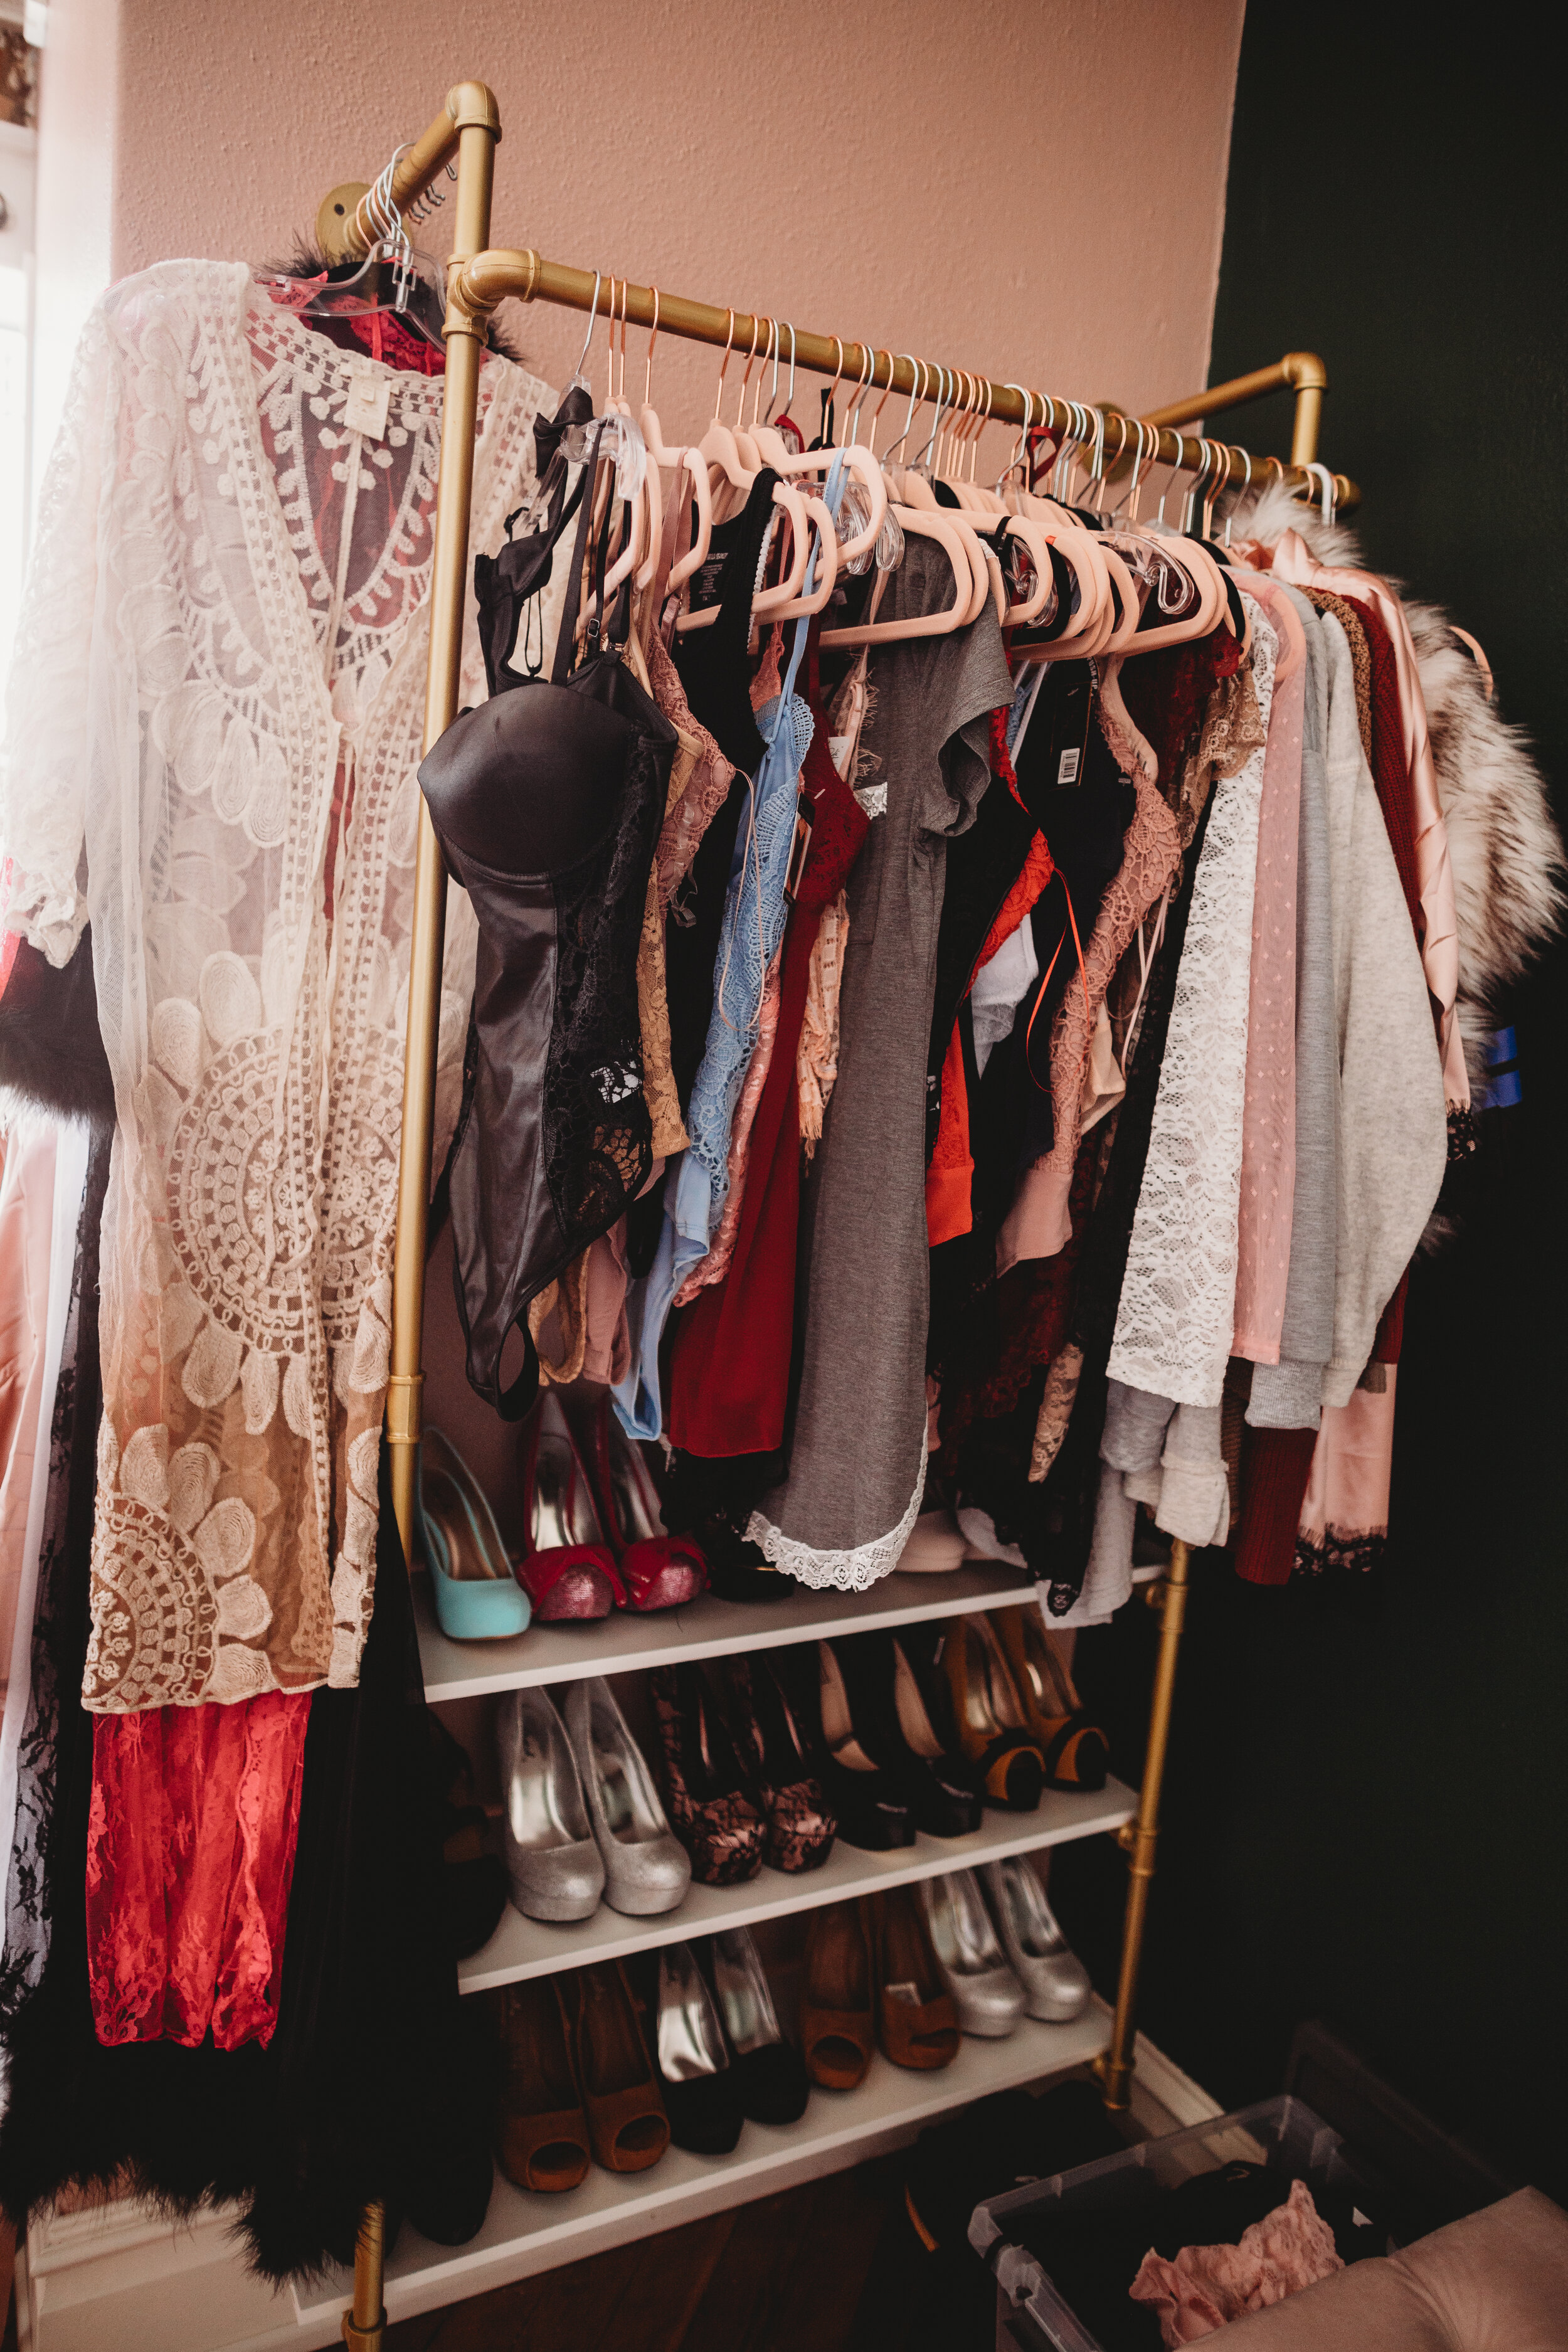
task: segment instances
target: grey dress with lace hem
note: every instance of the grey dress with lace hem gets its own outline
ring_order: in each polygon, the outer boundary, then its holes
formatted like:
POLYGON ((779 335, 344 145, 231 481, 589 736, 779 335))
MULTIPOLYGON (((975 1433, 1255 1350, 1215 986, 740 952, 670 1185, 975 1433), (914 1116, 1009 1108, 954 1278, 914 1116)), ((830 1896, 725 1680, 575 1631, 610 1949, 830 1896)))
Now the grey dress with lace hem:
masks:
MULTIPOLYGON (((875 649, 862 752, 888 794, 849 877, 849 937, 841 999, 838 1075, 803 1197, 797 1313, 804 1301, 803 1352, 788 1473, 752 1516, 748 1534, 774 1562, 806 1584, 863 1590, 895 1566, 919 1511, 925 1469, 928 1278, 924 1138, 928 1048, 948 839, 969 827, 990 778, 989 713, 1010 700, 1011 682, 993 604, 971 625, 944 635, 900 641, 875 649)), ((952 601, 952 575, 940 549, 911 539, 879 616, 889 620, 933 611, 952 601)))

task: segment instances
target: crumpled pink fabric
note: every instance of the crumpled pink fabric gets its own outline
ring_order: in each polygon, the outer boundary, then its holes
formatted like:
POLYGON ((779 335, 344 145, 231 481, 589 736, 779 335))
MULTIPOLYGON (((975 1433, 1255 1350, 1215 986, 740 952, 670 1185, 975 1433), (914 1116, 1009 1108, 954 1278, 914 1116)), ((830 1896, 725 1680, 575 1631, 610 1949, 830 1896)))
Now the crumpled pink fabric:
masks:
POLYGON ((1232 2321, 1276 2304, 1343 2269, 1330 2230, 1319 2215, 1308 2186, 1293 2180, 1287 2201, 1245 2231, 1238 2244, 1183 2248, 1173 2263, 1149 2251, 1129 2292, 1131 2298, 1152 2305, 1160 2323, 1164 2347, 1175 2347, 1199 2341, 1232 2321))

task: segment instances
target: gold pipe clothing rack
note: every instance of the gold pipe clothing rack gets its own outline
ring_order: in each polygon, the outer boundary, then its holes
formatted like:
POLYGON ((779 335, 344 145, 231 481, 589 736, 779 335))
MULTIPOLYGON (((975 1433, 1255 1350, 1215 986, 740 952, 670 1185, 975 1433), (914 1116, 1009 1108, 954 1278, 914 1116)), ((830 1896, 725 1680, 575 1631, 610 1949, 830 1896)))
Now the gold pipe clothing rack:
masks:
MULTIPOLYGON (((317 241, 331 263, 365 256, 377 240, 376 214, 406 211, 456 160, 456 188, 444 330, 447 347, 432 578, 424 748, 427 751, 456 717, 467 570, 479 364, 488 315, 508 296, 593 311, 604 277, 489 244, 494 152, 502 132, 498 103, 485 84, 462 82, 422 136, 398 153, 376 205, 362 182, 333 188, 318 211, 317 241)), ((1326 373, 1317 356, 1305 352, 1138 419, 1108 406, 1091 407, 783 324, 797 366, 863 388, 926 395, 962 388, 961 411, 1018 425, 1047 426, 1092 449, 1100 476, 1132 455, 1194 474, 1209 494, 1272 478, 1315 496, 1327 478, 1342 508, 1358 503, 1356 485, 1313 466, 1326 373), (1173 428, 1289 384, 1298 393, 1291 464, 1183 435, 1173 428)), ((447 875, 426 807, 420 803, 395 1249, 392 1354, 385 1422, 395 1519, 408 1560, 414 1560, 414 1501, 420 1433, 426 1257, 447 875)), ((1138 1815, 1118 1835, 1131 1863, 1117 2001, 1110 2047, 1097 2066, 1108 2106, 1127 2107, 1133 2058, 1135 2000, 1188 1576, 1187 1547, 1174 1543, 1168 1575, 1147 1591, 1163 1620, 1138 1815)), ((759 353, 781 323, 615 280, 615 314, 686 339, 759 353)), ((379 2204, 365 2208, 357 2241, 353 2310, 343 2315, 342 2336, 353 2352, 379 2352, 383 2338, 384 2221, 379 2204)))

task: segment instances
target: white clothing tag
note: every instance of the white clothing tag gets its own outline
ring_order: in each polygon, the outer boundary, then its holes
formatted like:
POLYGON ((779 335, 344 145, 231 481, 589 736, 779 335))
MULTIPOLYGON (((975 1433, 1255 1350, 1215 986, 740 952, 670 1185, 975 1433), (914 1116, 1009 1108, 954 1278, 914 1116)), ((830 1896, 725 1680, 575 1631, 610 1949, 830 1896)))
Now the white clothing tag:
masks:
POLYGON ((380 440, 384 437, 387 425, 391 382, 391 375, 361 371, 352 377, 343 418, 345 429, 356 432, 370 439, 380 440))
POLYGON ((828 746, 831 761, 841 781, 847 781, 847 771, 855 739, 849 733, 828 737, 828 746))
POLYGON ((1060 755, 1058 767, 1058 782, 1059 786, 1070 785, 1076 782, 1080 761, 1080 749, 1075 746, 1064 750, 1060 755))
POLYGON ((887 1995, 891 1999, 915 2006, 921 2005, 919 1989, 912 1980, 889 1984, 885 1988, 887 1995))
POLYGON ((1352 2220, 1355 2227, 1371 2227, 1370 2219, 1362 2212, 1358 2208, 1352 2207, 1352 2220))

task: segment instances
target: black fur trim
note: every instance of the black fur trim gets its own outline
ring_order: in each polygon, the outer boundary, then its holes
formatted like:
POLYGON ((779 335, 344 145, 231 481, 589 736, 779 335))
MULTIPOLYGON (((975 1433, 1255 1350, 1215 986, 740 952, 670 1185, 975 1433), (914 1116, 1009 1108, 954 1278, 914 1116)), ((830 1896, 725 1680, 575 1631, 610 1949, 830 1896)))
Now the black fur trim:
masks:
POLYGON ((55 968, 31 943, 21 940, 0 1003, 0 1097, 10 1106, 25 1106, 97 1129, 111 1128, 115 1115, 112 1080, 99 1026, 89 929, 65 968, 55 968))

